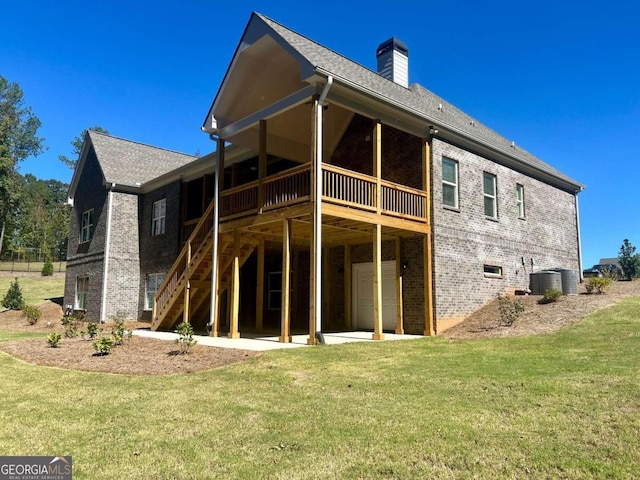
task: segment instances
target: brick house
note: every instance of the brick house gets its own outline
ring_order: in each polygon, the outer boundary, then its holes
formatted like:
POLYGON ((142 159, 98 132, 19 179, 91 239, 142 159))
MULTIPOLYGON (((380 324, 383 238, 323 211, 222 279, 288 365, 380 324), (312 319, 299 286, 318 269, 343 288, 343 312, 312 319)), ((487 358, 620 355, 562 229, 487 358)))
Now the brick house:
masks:
MULTIPOLYGON (((581 185, 419 85, 409 83, 408 47, 394 37, 377 47, 378 72, 374 72, 261 15, 253 13, 202 127, 217 144, 216 152, 198 160, 184 156, 147 170, 151 178, 139 182, 136 208, 121 219, 138 238, 126 237, 133 252, 138 245, 138 277, 130 305, 150 307, 150 293, 155 292, 152 329, 170 329, 183 318, 217 336, 223 331, 236 338, 243 331, 279 331, 281 341, 289 341, 292 331, 309 331, 309 343, 315 343, 318 331, 368 329, 379 339, 388 331, 433 334, 452 326, 500 293, 527 288, 530 269, 561 268, 581 271, 577 196, 581 185), (165 239, 153 244, 154 206, 165 198, 165 239)), ((83 197, 81 175, 85 175, 80 162, 70 189, 75 193, 65 303, 77 302, 78 284, 73 235, 82 236, 82 214, 93 204, 83 197)), ((91 188, 97 210, 118 190, 104 177, 101 189, 91 188)), ((102 291, 108 305, 112 283, 124 297, 122 285, 135 283, 113 274, 102 291)), ((98 277, 104 269, 97 258, 95 267, 98 277)), ((127 263, 135 277, 135 259, 127 263)), ((98 136, 91 133, 86 143, 93 142, 98 136)))

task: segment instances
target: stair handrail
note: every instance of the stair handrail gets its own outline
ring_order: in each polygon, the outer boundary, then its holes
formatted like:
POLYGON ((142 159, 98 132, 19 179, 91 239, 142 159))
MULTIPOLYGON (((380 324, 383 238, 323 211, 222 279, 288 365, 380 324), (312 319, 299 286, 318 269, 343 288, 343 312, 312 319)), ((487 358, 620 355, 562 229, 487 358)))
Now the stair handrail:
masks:
POLYGON ((192 259, 197 253, 207 235, 212 231, 213 221, 213 211, 215 201, 212 200, 186 242, 177 258, 167 273, 154 298, 154 304, 152 320, 154 324, 157 319, 157 315, 165 306, 173 292, 171 291, 167 292, 168 287, 173 291, 177 286, 187 270, 192 259))

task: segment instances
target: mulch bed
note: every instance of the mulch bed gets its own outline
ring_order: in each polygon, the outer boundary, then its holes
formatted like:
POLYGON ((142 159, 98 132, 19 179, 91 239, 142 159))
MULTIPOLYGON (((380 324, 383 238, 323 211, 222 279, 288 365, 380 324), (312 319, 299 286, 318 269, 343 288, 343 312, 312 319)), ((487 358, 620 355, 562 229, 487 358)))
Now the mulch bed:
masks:
MULTIPOLYGON (((24 339, 8 342, 0 343, 0 349, 16 357, 33 364, 87 371, 135 375, 165 375, 190 373, 207 370, 242 361, 259 354, 260 352, 195 345, 188 354, 182 355, 177 353, 177 344, 169 341, 134 336, 129 340, 125 340, 123 345, 114 347, 109 355, 98 356, 93 348, 93 341, 79 337, 71 338, 62 338, 58 348, 50 348, 45 338, 24 339)), ((48 302, 40 306, 43 315, 36 325, 29 325, 19 311, 8 311, 0 312, 0 329, 25 332, 63 332, 61 306, 48 302)), ((127 329, 149 328, 149 324, 142 322, 127 322, 127 329)), ((104 334, 110 334, 110 326, 103 325, 104 334)))

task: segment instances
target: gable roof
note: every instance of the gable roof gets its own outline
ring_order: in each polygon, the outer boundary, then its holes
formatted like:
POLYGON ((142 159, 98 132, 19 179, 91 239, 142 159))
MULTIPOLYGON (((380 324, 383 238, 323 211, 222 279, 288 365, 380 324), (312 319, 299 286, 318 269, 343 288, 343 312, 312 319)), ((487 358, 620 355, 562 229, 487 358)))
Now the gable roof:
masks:
POLYGON ((194 161, 197 157, 128 140, 89 130, 87 133, 69 189, 69 198, 73 199, 85 163, 91 149, 95 150, 96 157, 103 176, 103 184, 108 185, 114 185, 128 189, 139 189, 147 183, 157 178, 194 161))
MULTIPOLYGON (((479 153, 493 157, 498 156, 507 166, 518 167, 532 174, 553 182, 567 190, 576 192, 582 190, 584 186, 520 147, 425 88, 415 83, 406 88, 351 60, 288 28, 265 16, 254 12, 245 31, 244 37, 255 20, 262 23, 288 51, 293 51, 295 58, 299 61, 303 75, 311 72, 326 77, 332 76, 335 81, 356 90, 376 100, 402 110, 423 121, 426 126, 434 125, 439 131, 439 136, 446 140, 475 146, 479 153)), ((221 92, 219 90, 209 115, 214 115, 215 104, 221 92)))

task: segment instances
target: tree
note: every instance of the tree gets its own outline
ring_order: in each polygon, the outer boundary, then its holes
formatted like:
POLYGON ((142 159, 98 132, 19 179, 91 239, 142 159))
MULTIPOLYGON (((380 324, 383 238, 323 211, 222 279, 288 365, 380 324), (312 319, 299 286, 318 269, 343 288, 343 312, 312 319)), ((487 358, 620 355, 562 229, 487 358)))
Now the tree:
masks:
POLYGON ((110 134, 107 130, 99 126, 94 126, 82 131, 80 135, 70 142, 73 147, 72 153, 72 157, 70 158, 64 155, 59 155, 59 160, 73 170, 77 164, 77 160, 81 152, 84 141, 87 131, 91 130, 99 133, 110 134))
POLYGON ((618 257, 620 266, 623 271, 623 275, 627 280, 631 280, 639 276, 640 276, 640 254, 636 253, 636 247, 631 244, 628 239, 624 239, 623 243, 620 249, 618 257))
POLYGON ((68 185, 55 179, 41 180, 30 174, 20 178, 20 194, 14 203, 13 220, 7 245, 13 252, 21 252, 32 251, 47 256, 51 256, 66 251, 70 209, 65 203, 68 185))
POLYGON ((23 93, 18 84, 10 82, 0 75, 0 254, 2 251, 7 221, 18 193, 17 182, 19 176, 16 171, 17 163, 31 156, 36 156, 44 150, 44 138, 37 136, 37 131, 41 125, 40 121, 24 103, 23 93))

